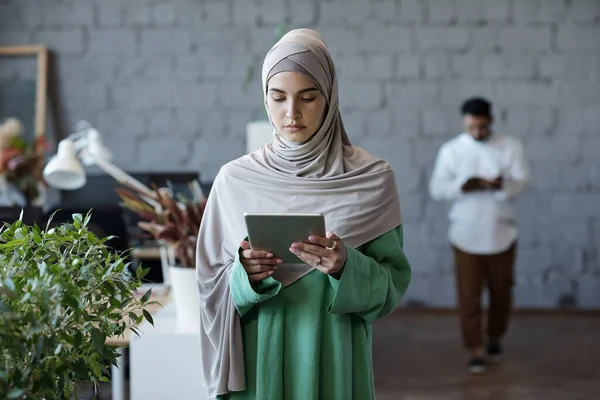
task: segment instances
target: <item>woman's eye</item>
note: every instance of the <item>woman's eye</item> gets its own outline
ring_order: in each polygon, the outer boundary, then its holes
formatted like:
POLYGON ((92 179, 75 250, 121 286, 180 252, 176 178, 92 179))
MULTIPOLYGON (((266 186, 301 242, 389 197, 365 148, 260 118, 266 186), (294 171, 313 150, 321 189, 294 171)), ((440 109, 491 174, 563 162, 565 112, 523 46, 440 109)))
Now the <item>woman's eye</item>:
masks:
POLYGON ((302 102, 303 101, 307 103, 309 103, 315 100, 315 97, 310 97, 312 98, 302 98, 302 102))
POLYGON ((281 97, 279 98, 272 98, 273 101, 278 102, 282 102, 286 99, 281 97))

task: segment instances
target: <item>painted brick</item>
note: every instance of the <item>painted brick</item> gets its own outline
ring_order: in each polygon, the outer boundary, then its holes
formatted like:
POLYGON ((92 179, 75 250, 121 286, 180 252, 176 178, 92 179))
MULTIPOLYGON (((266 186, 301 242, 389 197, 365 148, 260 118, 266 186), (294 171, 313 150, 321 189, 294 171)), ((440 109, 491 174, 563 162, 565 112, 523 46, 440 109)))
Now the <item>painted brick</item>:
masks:
POLYGON ((395 64, 396 66, 394 77, 402 80, 406 80, 417 79, 420 75, 420 62, 418 56, 401 53, 397 55, 395 64))
POLYGON ((370 11, 370 6, 369 2, 352 0, 343 1, 335 0, 328 2, 323 2, 321 5, 320 24, 327 26, 335 25, 344 26, 351 24, 362 24, 369 15, 370 11))
POLYGON ((544 79, 549 79, 565 81, 592 81, 598 76, 600 69, 600 57, 594 55, 587 51, 579 51, 575 52, 570 52, 559 55, 554 54, 541 56, 539 60, 540 77, 544 79))
POLYGON ((104 0, 101 6, 97 4, 95 7, 96 20, 99 27, 114 27, 121 26, 125 23, 126 17, 126 9, 123 3, 116 0, 104 0))
POLYGON ((580 50, 587 51, 600 50, 600 40, 598 40, 600 33, 600 25, 593 25, 591 26, 560 26, 558 29, 557 43, 558 49, 567 51, 574 50, 580 50))
POLYGON ((554 131, 557 125, 555 111, 552 107, 538 108, 540 107, 511 107, 500 112, 506 114, 505 133, 521 137, 537 136, 547 134, 554 131))
POLYGON ((600 217, 600 209, 598 206, 600 203, 600 194, 596 193, 580 193, 564 194, 560 193, 554 195, 551 200, 553 214, 562 217, 573 217, 577 218, 584 217, 600 217))
POLYGON ((423 55, 423 59, 424 71, 425 78, 429 80, 433 79, 440 80, 452 75, 451 74, 450 60, 448 54, 438 53, 431 53, 423 55))
POLYGON ((440 90, 439 85, 435 83, 417 82, 393 82, 387 86, 386 95, 387 104, 394 109, 419 109, 426 106, 430 106, 438 102, 440 90))
POLYGON ((413 33, 412 28, 391 26, 389 27, 383 27, 379 25, 367 25, 360 31, 356 45, 358 50, 367 51, 411 51, 413 40, 413 33))
POLYGON ((33 41, 37 43, 43 43, 50 50, 62 54, 78 54, 83 52, 85 48, 84 36, 83 29, 79 28, 66 28, 64 29, 57 29, 36 31, 33 35, 33 41))
POLYGON ((458 109, 446 108, 438 108, 434 109, 426 109, 422 110, 423 132, 426 136, 432 135, 445 137, 448 138, 453 136, 461 131, 460 120, 460 115, 458 109))
POLYGON ((145 138, 139 145, 139 165, 147 171, 180 170, 188 161, 192 156, 192 147, 190 141, 183 138, 170 136, 170 137, 157 138, 159 137, 145 138))
POLYGON ((399 13, 399 21, 406 23, 419 23, 424 20, 425 12, 425 5, 422 1, 418 0, 401 0, 396 2, 400 6, 399 13))
POLYGON ((187 31, 182 31, 167 29, 149 29, 141 31, 141 50, 143 54, 187 54, 191 52, 192 46, 192 34, 187 31))
POLYGON ((600 20, 600 3, 596 0, 579 0, 570 2, 566 17, 567 21, 576 24, 580 24, 593 23, 596 21, 600 20))
POLYGON ((136 37, 135 32, 125 29, 112 29, 108 30, 103 30, 93 31, 90 36, 89 50, 93 53, 117 53, 134 54, 136 50, 136 37))
POLYGON ((399 11, 400 5, 394 0, 386 0, 382 1, 370 2, 371 12, 375 20, 380 22, 387 23, 394 22, 398 20, 398 16, 401 15, 400 10, 399 11))
POLYGON ((597 135, 600 128, 600 115, 596 107, 573 107, 570 105, 565 106, 567 107, 562 108, 558 114, 559 122, 559 130, 564 134, 571 136, 581 133, 593 135, 597 135))
POLYGON ((81 25, 90 26, 93 24, 94 16, 94 10, 93 5, 88 2, 68 2, 46 2, 43 6, 43 26, 51 28, 66 26, 70 26, 81 25))
MULTIPOLYGON (((597 276, 600 271, 600 217, 598 213, 600 186, 600 112, 599 6, 598 0, 371 0, 331 1, 299 0, 199 1, 195 0, 159 1, 136 0, 48 1, 38 4, 33 0, 0 0, 0 45, 45 44, 52 50, 61 108, 61 136, 83 117, 99 127, 119 166, 128 169, 194 170, 200 172, 203 180, 211 181, 223 164, 245 153, 245 129, 247 122, 264 116, 259 74, 265 54, 273 43, 274 28, 283 20, 293 27, 315 27, 324 37, 339 69, 342 114, 353 142, 385 158, 395 170, 405 224, 405 248, 414 272, 404 304, 455 305, 452 255, 446 240, 448 203, 432 201, 425 190, 439 146, 460 131, 459 106, 466 97, 478 95, 492 99, 496 115, 495 130, 522 138, 532 169, 532 182, 517 203, 520 232, 515 306, 553 307, 573 295, 577 307, 600 307, 597 276), (247 92, 241 86, 250 65, 257 69, 247 92)), ((34 65, 1 61, 0 79, 17 79, 33 76, 34 65)))
POLYGON ((526 149, 530 158, 534 161, 553 162, 570 162, 578 160, 580 157, 580 143, 572 138, 565 136, 556 136, 554 137, 532 137, 528 139, 526 149))
POLYGON ((345 107, 367 109, 375 109, 381 106, 383 99, 380 82, 372 81, 340 80, 339 88, 340 98, 340 108, 345 107))
POLYGON ((340 79, 363 79, 367 77, 371 79, 376 78, 390 79, 393 75, 393 60, 391 54, 370 54, 364 55, 355 53, 341 56, 336 59, 336 66, 338 75, 340 79))
POLYGON ((551 23, 562 22, 565 18, 567 10, 567 0, 517 0, 513 2, 512 10, 512 18, 518 23, 523 24, 536 23, 534 24, 547 23, 551 23))
POLYGON ((532 27, 512 27, 508 29, 494 26, 488 27, 476 27, 471 29, 470 33, 471 41, 470 46, 472 50, 480 52, 500 52, 509 54, 522 53, 549 53, 552 49, 552 31, 551 27, 536 26, 532 27))
POLYGON ((419 28, 417 31, 417 41, 419 50, 424 52, 431 51, 459 51, 464 50, 467 48, 469 41, 469 34, 467 28, 463 27, 433 27, 429 28, 419 28))
POLYGON ((556 86, 551 84, 534 82, 503 82, 497 85, 496 90, 496 99, 503 104, 512 104, 515 106, 550 106, 557 105, 562 100, 559 95, 559 91, 556 86))
POLYGON ((535 72, 534 58, 532 56, 520 55, 502 56, 490 55, 484 58, 482 64, 482 73, 483 77, 493 80, 496 79, 516 79, 520 80, 533 79, 535 72))
POLYGON ((311 26, 315 24, 317 19, 317 9, 318 5, 317 3, 292 1, 289 5, 290 9, 290 15, 291 21, 294 26, 311 26))

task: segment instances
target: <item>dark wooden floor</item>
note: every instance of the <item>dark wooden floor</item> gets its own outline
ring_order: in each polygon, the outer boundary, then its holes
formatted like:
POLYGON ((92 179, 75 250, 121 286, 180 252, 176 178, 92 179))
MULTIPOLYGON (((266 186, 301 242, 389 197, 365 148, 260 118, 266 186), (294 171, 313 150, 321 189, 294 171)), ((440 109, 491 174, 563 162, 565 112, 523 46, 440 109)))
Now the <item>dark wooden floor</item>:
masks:
POLYGON ((502 363, 491 367, 485 376, 469 376, 466 372, 466 355, 462 349, 456 316, 452 314, 414 314, 397 313, 375 323, 373 343, 377 400, 600 400, 600 316, 532 315, 518 315, 513 318, 511 329, 505 341, 506 354, 502 363))

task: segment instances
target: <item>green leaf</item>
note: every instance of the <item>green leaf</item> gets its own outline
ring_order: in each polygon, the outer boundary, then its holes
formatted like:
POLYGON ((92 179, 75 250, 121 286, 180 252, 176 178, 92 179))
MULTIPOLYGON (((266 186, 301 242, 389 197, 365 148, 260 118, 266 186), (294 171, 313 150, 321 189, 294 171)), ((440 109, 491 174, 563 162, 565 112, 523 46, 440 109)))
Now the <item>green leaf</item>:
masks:
POLYGON ((24 303, 28 301, 31 297, 31 294, 32 293, 29 292, 25 293, 25 294, 20 301, 22 303, 24 303))
POLYGON ((89 211, 85 218, 83 222, 83 226, 86 227, 88 224, 91 218, 91 214, 89 211))
POLYGON ((80 224, 83 220, 82 214, 80 213, 75 213, 71 215, 74 222, 79 222, 80 224))
POLYGON ((13 388, 8 392, 7 399, 17 399, 24 395, 25 391, 25 389, 19 388, 13 388))
POLYGON ((10 306, 5 303, 1 301, 0 302, 0 312, 11 312, 11 310, 10 306))
POLYGON ((136 278, 141 279, 141 274, 142 276, 143 269, 140 263, 136 269, 136 278))
POLYGON ((145 267, 142 271, 142 273, 140 277, 137 278, 142 279, 146 277, 146 276, 149 272, 150 271, 150 267, 146 268, 145 267))
POLYGON ((36 353, 36 360, 40 360, 42 356, 44 349, 44 339, 45 338, 41 337, 37 340, 35 347, 36 353))
POLYGON ((22 245, 24 241, 21 239, 10 240, 9 242, 0 244, 0 248, 10 248, 20 246, 22 245))
POLYGON ((102 371, 100 366, 97 360, 93 357, 88 360, 90 368, 95 376, 97 377, 101 377, 102 375, 102 371))
POLYGON ((46 262, 44 261, 42 261, 39 265, 40 272, 40 276, 42 276, 42 277, 46 274, 47 266, 46 262))
POLYGON ((132 297, 128 297, 121 302, 120 307, 121 308, 123 309, 124 308, 129 304, 130 304, 133 299, 132 297))
POLYGON ((151 315, 148 311, 144 309, 143 312, 143 314, 147 321, 153 326, 154 326, 154 324, 153 319, 151 315))
POLYGON ((14 283, 11 278, 6 278, 4 281, 4 287, 11 291, 12 292, 14 292, 16 288, 15 287, 14 283))
POLYGON ((83 336, 81 332, 79 331, 77 331, 74 336, 73 346, 76 348, 79 348, 82 342, 83 338, 83 336))
POLYGON ((119 280, 115 282, 114 282, 117 287, 122 291, 120 292, 126 293, 130 290, 128 289, 124 282, 119 280))
POLYGON ((36 245, 41 245, 43 241, 41 236, 38 230, 34 230, 33 233, 33 240, 36 245))
POLYGON ((152 289, 151 287, 144 295, 141 299, 142 304, 143 303, 146 303, 149 299, 151 295, 152 289))
POLYGON ((100 331, 96 328, 95 327, 91 329, 90 333, 93 345, 96 350, 100 355, 104 355, 104 342, 101 337, 100 331))

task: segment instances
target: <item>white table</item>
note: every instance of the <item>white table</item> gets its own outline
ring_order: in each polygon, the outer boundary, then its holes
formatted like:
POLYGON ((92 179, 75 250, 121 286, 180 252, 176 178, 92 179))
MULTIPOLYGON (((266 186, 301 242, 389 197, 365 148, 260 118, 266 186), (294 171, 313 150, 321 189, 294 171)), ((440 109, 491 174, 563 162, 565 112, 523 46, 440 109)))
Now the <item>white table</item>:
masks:
POLYGON ((158 311, 153 315, 154 327, 147 322, 140 324, 141 338, 134 335, 130 340, 129 354, 130 360, 130 400, 163 400, 168 399, 189 400, 200 400, 209 399, 204 388, 200 362, 201 356, 199 337, 199 326, 183 326, 178 324, 173 303, 167 303, 164 308, 158 311))
MULTIPOLYGON (((127 348, 130 344, 131 338, 136 336, 130 330, 126 330, 123 336, 119 337, 111 337, 106 340, 106 344, 116 346, 120 356, 116 360, 117 365, 111 365, 111 392, 112 400, 127 400, 129 391, 126 379, 125 367, 127 354, 127 348)), ((169 300, 166 289, 161 285, 153 285, 153 293, 149 300, 159 302, 144 308, 153 316, 158 310, 162 310, 161 305, 168 304, 169 300)), ((143 287, 140 293, 145 293, 148 287, 143 287)))

